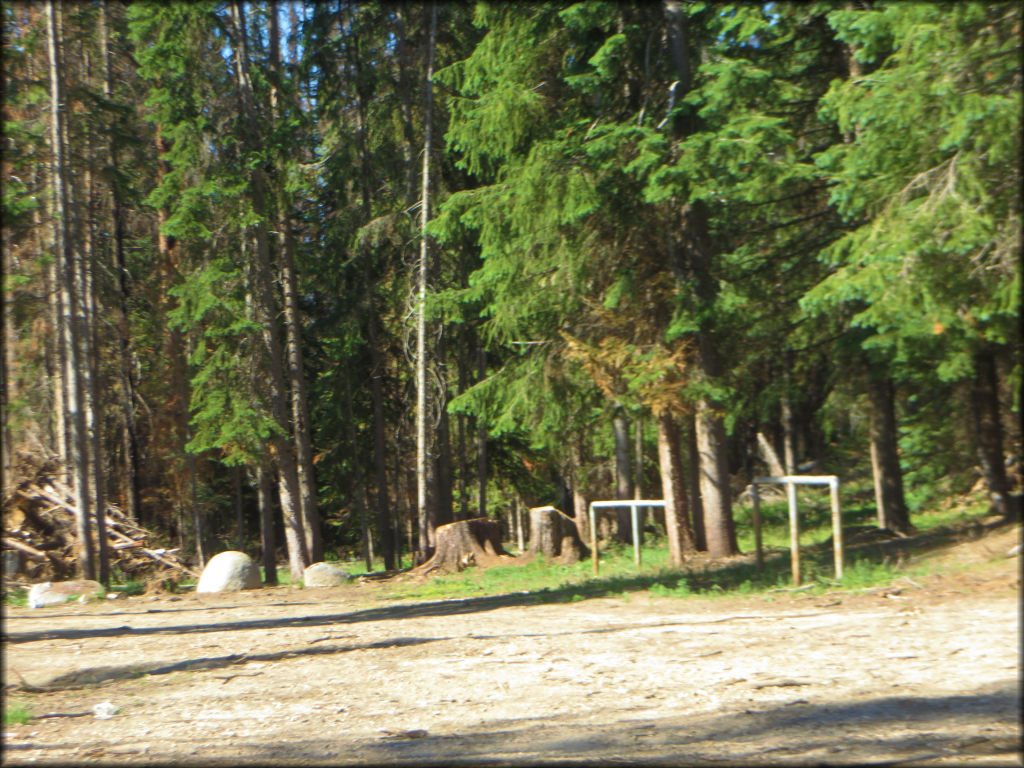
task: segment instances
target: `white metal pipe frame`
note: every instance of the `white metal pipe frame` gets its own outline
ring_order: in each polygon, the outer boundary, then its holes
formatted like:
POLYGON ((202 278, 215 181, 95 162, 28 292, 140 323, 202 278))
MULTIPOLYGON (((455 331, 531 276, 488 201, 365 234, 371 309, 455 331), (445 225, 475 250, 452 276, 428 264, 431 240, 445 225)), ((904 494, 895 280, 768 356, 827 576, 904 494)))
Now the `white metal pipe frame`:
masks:
MULTIPOLYGON (((819 476, 787 475, 772 477, 757 477, 751 483, 756 554, 758 568, 763 567, 763 554, 759 495, 757 491, 758 485, 773 484, 786 486, 789 508, 791 566, 794 586, 800 586, 799 529, 795 485, 828 485, 830 489, 833 533, 835 575, 838 581, 843 577, 843 546, 841 513, 839 499, 839 478, 834 475, 819 476)), ((589 505, 589 514, 593 568, 594 575, 599 574, 599 557, 597 541, 596 509, 630 507, 635 566, 641 565, 639 511, 640 507, 665 507, 665 500, 624 500, 593 501, 589 505)))
POLYGON ((589 513, 593 570, 596 576, 599 571, 599 559, 597 543, 596 508, 623 507, 629 507, 631 511, 631 523, 634 548, 634 565, 639 566, 641 562, 640 547, 639 507, 665 507, 665 500, 642 500, 636 499, 629 500, 594 501, 589 504, 589 513))
POLYGON ((836 475, 816 476, 786 475, 782 476, 754 478, 751 485, 753 508, 753 518, 758 568, 763 565, 761 533, 760 501, 757 489, 758 485, 773 484, 786 486, 789 508, 791 567, 794 586, 800 586, 799 533, 795 485, 828 485, 830 489, 833 535, 835 576, 837 580, 841 580, 843 575, 843 554, 842 525, 839 498, 839 479, 836 475))

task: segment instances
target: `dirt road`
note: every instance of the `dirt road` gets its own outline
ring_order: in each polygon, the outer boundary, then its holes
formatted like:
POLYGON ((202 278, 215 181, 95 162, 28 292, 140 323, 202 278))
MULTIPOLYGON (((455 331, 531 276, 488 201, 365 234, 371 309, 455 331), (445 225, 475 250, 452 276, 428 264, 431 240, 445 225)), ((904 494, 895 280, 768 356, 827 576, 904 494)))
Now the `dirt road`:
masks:
POLYGON ((547 762, 658 764, 814 763, 1021 764, 1019 559, 1008 559, 987 569, 897 584, 896 588, 861 594, 779 593, 751 598, 677 599, 632 595, 552 605, 530 595, 418 603, 383 603, 368 584, 321 590, 270 589, 224 597, 137 598, 101 604, 5 610, 4 678, 8 699, 25 704, 40 718, 4 729, 4 764, 36 762, 299 763, 513 764, 547 762), (107 720, 95 717, 92 707, 107 700, 120 710, 107 720))

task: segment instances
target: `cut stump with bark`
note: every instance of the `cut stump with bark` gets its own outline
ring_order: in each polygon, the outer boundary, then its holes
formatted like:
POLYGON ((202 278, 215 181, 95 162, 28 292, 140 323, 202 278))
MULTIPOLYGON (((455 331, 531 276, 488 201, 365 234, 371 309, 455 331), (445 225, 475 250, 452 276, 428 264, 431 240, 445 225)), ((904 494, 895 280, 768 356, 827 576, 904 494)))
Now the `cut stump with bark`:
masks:
POLYGON ((530 540, 528 549, 529 553, 535 555, 540 554, 551 559, 557 559, 566 564, 574 563, 589 555, 589 550, 580 537, 574 520, 552 506, 530 508, 530 540))
POLYGON ((513 557, 503 549, 501 542, 501 525, 498 520, 482 517, 445 524, 435 530, 435 552, 429 560, 413 570, 421 576, 437 570, 445 572, 456 572, 472 565, 490 565, 513 557))

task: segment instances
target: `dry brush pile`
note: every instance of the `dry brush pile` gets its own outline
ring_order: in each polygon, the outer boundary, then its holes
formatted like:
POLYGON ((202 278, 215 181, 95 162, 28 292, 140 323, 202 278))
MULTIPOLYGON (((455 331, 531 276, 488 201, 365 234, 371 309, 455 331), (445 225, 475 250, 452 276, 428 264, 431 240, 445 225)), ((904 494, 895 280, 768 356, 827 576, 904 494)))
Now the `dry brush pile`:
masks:
MULTIPOLYGON (((72 489, 59 479, 63 474, 59 461, 21 454, 12 474, 16 479, 4 490, 2 506, 4 580, 8 585, 45 581, 58 581, 76 577, 80 572, 77 554, 76 510, 72 489)), ((118 507, 107 504, 105 512, 106 541, 112 575, 135 581, 155 582, 169 579, 176 581, 199 575, 175 551, 154 546, 157 536, 123 514, 118 507)))

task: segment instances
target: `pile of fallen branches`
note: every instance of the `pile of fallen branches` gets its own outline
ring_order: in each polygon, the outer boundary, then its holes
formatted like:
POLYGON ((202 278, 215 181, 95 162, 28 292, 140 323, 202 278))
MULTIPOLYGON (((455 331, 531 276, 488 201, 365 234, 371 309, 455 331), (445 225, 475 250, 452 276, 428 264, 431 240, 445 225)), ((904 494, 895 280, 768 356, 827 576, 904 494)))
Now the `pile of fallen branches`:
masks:
MULTIPOLYGON (((61 466, 54 459, 39 462, 3 494, 3 567, 5 580, 30 582, 69 580, 80 574, 77 559, 76 509, 72 489, 59 479, 61 466)), ((176 550, 158 548, 154 534, 126 516, 116 506, 107 505, 105 517, 106 537, 111 572, 115 577, 148 582, 168 578, 178 581, 187 577, 198 577, 176 550)))

